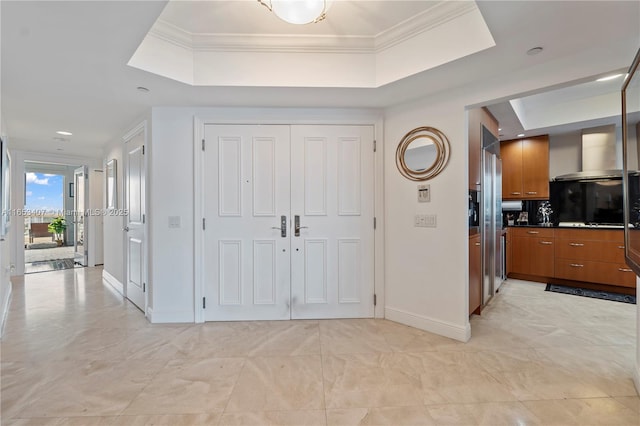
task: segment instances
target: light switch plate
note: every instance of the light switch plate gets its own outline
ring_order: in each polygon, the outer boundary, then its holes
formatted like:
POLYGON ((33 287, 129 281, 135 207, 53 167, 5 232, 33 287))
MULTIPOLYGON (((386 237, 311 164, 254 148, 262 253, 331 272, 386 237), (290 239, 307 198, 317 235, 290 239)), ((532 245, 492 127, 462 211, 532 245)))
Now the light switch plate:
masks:
POLYGON ((168 223, 169 228, 180 228, 181 226, 181 217, 179 216, 169 216, 168 223))
POLYGON ((428 184, 420 184, 422 185, 418 185, 418 202, 424 203, 425 202, 430 202, 430 185, 428 184))
POLYGON ((437 225, 437 215, 435 214, 428 214, 423 216, 425 216, 425 227, 436 227, 437 225))

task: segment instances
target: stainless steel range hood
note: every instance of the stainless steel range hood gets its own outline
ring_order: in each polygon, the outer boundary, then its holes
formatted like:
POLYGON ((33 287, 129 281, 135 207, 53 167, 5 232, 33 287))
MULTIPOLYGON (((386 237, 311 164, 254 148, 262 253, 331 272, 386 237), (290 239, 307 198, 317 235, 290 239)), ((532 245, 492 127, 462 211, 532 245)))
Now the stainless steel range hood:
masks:
POLYGON ((556 176, 553 180, 559 181, 568 180, 584 180, 607 179, 622 178, 622 171, 621 156, 617 153, 621 148, 616 140, 616 130, 615 125, 608 125, 594 128, 583 129, 581 138, 582 150, 582 171, 556 176))
POLYGON ((620 169, 613 169, 609 170, 598 170, 584 171, 567 174, 556 176, 553 180, 557 181, 580 180, 590 180, 607 179, 611 179, 622 178, 623 171, 620 169))

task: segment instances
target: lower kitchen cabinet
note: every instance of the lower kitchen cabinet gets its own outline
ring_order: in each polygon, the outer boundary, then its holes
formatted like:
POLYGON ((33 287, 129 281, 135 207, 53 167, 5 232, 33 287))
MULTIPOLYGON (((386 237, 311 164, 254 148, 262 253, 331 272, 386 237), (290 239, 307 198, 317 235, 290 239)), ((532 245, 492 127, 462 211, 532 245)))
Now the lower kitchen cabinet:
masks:
POLYGON ((599 284, 603 284, 634 288, 636 286, 635 273, 625 264, 624 253, 624 236, 622 230, 591 230, 557 229, 555 235, 556 239, 555 266, 555 277, 561 279, 580 281, 599 284))
POLYGON ((469 315, 480 312, 482 297, 482 276, 481 253, 480 233, 469 237, 469 315))
POLYGON ((622 287, 636 289, 636 274, 625 264, 623 231, 611 229, 574 229, 527 227, 517 228, 513 227, 508 229, 510 245, 506 254, 512 258, 507 261, 508 276, 542 282, 550 282, 554 280, 565 283, 573 282, 622 287))
POLYGON ((554 272, 554 230, 547 228, 510 228, 511 238, 511 244, 510 251, 512 258, 510 264, 512 274, 523 275, 542 279, 553 276, 554 272))

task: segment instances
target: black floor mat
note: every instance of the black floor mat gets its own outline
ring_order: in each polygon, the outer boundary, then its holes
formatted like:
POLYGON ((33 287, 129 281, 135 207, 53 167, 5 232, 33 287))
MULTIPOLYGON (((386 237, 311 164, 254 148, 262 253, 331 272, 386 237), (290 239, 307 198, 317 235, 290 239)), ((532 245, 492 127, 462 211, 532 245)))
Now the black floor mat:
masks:
POLYGON ((547 284, 545 291, 548 291, 566 294, 588 297, 621 302, 625 303, 636 304, 636 296, 617 293, 573 287, 551 284, 547 284))

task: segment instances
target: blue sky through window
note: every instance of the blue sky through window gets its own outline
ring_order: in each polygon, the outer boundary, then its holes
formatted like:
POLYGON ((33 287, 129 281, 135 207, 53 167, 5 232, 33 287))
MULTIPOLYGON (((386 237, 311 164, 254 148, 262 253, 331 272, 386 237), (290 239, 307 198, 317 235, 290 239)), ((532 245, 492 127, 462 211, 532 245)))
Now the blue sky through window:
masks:
POLYGON ((64 179, 62 175, 47 174, 28 172, 26 175, 26 193, 25 210, 32 210, 61 211, 63 208, 63 189, 64 179))

